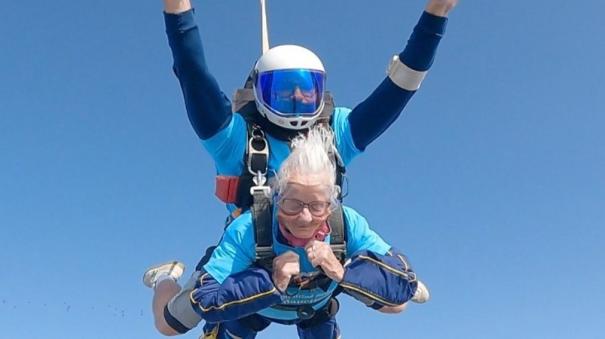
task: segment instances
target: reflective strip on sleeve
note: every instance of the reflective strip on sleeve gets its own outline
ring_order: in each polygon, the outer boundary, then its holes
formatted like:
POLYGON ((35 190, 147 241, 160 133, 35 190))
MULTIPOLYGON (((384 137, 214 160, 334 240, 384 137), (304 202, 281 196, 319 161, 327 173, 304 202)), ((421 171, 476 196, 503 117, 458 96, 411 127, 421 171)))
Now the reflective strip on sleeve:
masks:
POLYGON ((419 89, 421 84, 424 79, 426 75, 427 71, 422 72, 414 70, 409 67, 402 62, 400 60, 398 55, 395 55, 390 63, 387 71, 388 77, 392 80, 394 84, 403 89, 409 91, 415 91, 419 89))

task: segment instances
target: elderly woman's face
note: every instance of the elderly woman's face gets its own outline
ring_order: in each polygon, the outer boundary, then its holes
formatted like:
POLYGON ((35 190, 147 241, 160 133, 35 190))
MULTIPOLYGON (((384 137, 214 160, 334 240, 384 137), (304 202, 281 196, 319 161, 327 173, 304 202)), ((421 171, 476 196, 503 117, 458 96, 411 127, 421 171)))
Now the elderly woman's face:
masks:
POLYGON ((330 213, 330 186, 322 183, 322 181, 312 177, 295 177, 290 180, 285 189, 281 194, 278 203, 278 222, 296 237, 301 238, 311 238, 315 232, 327 219, 330 213))

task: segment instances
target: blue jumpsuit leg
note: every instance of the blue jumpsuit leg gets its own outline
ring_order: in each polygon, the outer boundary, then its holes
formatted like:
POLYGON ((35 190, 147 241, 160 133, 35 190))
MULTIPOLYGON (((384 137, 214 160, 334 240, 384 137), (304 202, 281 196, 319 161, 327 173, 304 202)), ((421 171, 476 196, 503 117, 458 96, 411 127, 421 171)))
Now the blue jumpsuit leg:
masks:
POLYGON ((207 334, 212 333, 218 325, 218 333, 214 336, 209 336, 209 338, 218 339, 252 339, 256 338, 257 333, 268 326, 271 322, 261 317, 258 317, 252 320, 256 329, 250 328, 250 319, 247 323, 239 319, 237 320, 222 322, 219 324, 214 324, 206 323, 204 327, 204 333, 207 334))
POLYGON ((230 322, 225 322, 218 324, 209 324, 207 323, 204 327, 204 334, 203 338, 216 339, 252 339, 256 338, 257 332, 245 327, 243 327, 236 321, 232 321, 230 322))
POLYGON ((235 321, 224 322, 220 324, 219 330, 218 334, 217 339, 252 339, 256 338, 257 332, 245 326, 237 320, 233 320, 235 321))
POLYGON ((335 317, 331 317, 326 321, 312 327, 302 328, 298 325, 297 328, 298 334, 300 339, 338 339, 340 336, 340 331, 336 322, 335 317))

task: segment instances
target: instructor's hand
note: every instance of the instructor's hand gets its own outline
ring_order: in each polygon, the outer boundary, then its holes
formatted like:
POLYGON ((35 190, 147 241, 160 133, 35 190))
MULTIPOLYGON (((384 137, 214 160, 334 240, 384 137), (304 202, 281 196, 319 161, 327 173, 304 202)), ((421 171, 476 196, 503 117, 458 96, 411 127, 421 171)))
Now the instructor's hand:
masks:
POLYGON ((458 0, 429 0, 425 9, 427 12, 437 16, 446 17, 451 10, 458 4, 458 0))
POLYGON ((177 14, 190 10, 192 7, 190 0, 164 0, 164 10, 166 13, 173 14, 177 14))
POLYGON ((291 251, 288 251, 274 258, 273 263, 273 271, 272 276, 273 282, 277 289, 281 292, 285 292, 289 284, 291 278, 296 275, 300 274, 300 269, 299 256, 295 253, 291 251))

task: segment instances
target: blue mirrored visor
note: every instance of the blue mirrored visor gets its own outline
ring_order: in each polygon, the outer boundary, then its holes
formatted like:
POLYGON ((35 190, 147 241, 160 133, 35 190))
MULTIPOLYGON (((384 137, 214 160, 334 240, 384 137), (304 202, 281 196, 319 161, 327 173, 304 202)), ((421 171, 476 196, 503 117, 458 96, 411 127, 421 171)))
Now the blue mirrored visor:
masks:
POLYGON ((284 116, 311 116, 316 114, 322 103, 325 77, 323 72, 304 69, 289 69, 264 72, 259 74, 256 81, 256 92, 258 98, 263 101, 262 103, 277 114, 284 116))

